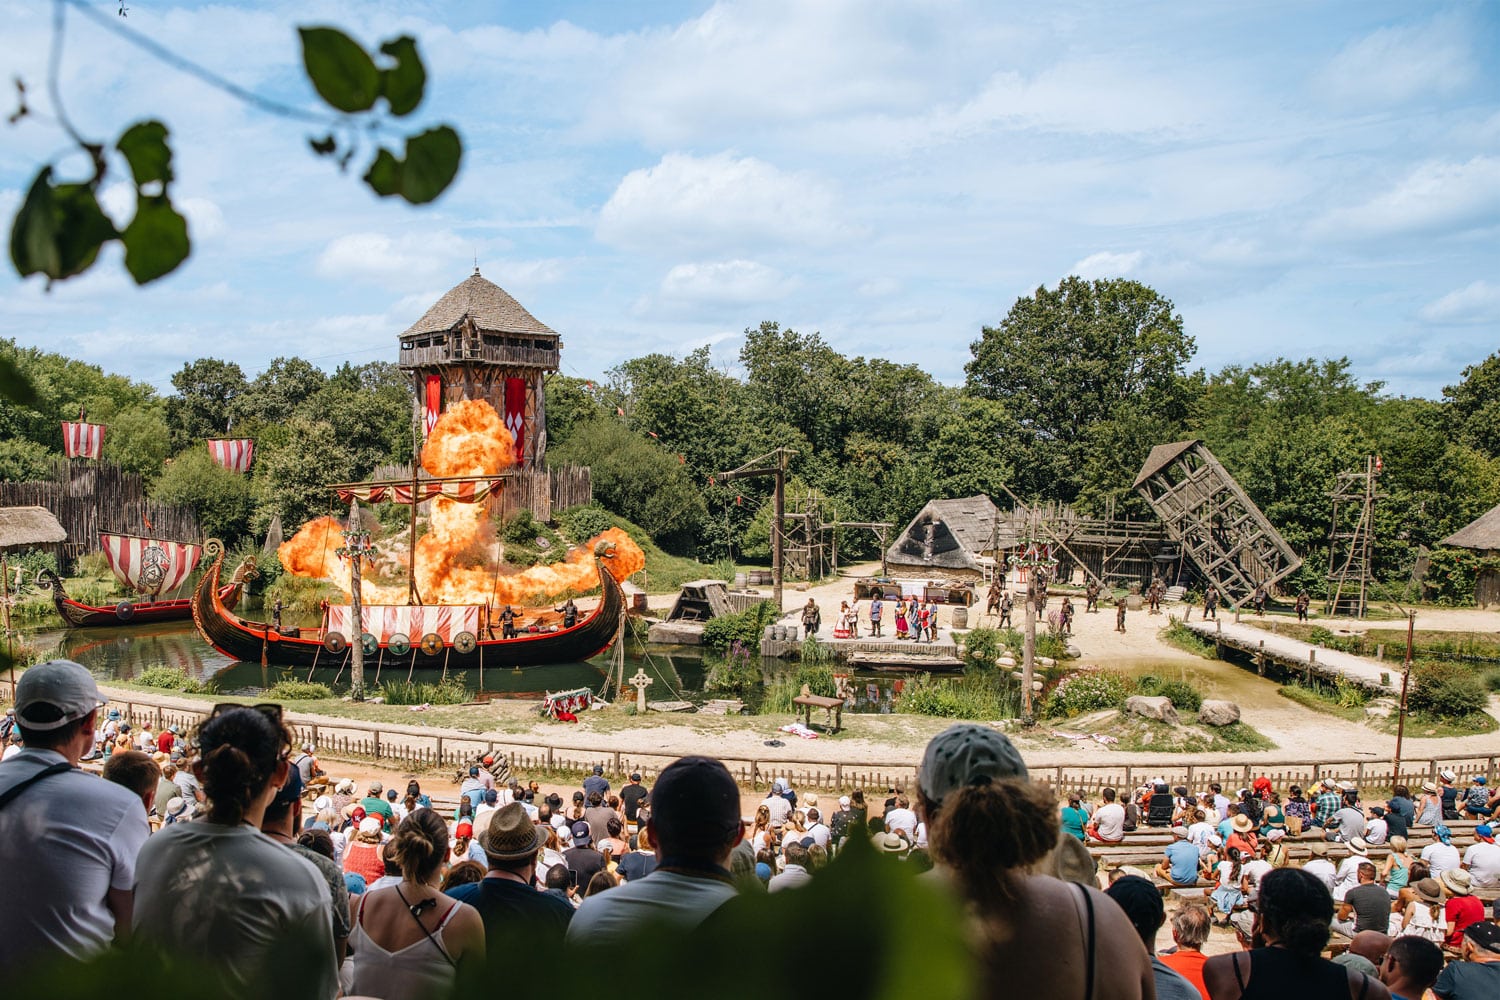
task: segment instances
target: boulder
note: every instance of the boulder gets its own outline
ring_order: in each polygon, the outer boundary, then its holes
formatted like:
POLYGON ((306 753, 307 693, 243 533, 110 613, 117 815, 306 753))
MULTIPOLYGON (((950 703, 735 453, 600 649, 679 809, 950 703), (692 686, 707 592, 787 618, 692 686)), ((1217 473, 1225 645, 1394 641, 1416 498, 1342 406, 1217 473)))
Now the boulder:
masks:
POLYGON ((1039 656, 1035 658, 1035 662, 1038 666, 1045 667, 1052 667, 1056 665, 1056 661, 1052 658, 1043 656, 1039 656))
POLYGON ((1205 700, 1201 706, 1198 718, 1204 724, 1218 727, 1231 725, 1240 721, 1241 713, 1238 705, 1230 701, 1218 700, 1205 700))
POLYGON ((1394 699, 1386 698, 1374 698, 1367 703, 1364 710, 1367 717, 1376 718, 1389 718, 1396 714, 1399 706, 1394 699))
POLYGON ((1015 666, 1017 663, 1016 657, 1009 655, 1004 655, 999 658, 998 663, 1002 666, 1015 666))
POLYGON ((1072 658, 1079 658, 1082 654, 1081 649, 1075 645, 1069 645, 1067 648, 1067 655, 1072 658))
POLYGON ((1169 698, 1162 696, 1144 696, 1136 695, 1128 698, 1124 706, 1125 712, 1172 725, 1180 725, 1180 719, 1169 698))

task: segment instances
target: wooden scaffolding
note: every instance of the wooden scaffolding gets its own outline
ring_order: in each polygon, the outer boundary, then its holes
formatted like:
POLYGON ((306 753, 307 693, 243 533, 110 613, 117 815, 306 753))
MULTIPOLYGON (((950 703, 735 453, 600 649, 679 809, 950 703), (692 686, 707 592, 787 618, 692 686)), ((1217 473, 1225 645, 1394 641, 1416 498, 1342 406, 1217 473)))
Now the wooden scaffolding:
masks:
POLYGON ((1269 587, 1296 570, 1302 561, 1218 460, 1198 439, 1154 446, 1133 485, 1151 506, 1169 535, 1177 541, 1205 578, 1215 585, 1223 599, 1237 608, 1259 584, 1269 587))
POLYGON ((1374 506, 1379 496, 1376 492, 1376 481, 1381 471, 1380 459, 1367 456, 1364 470, 1339 473, 1334 491, 1330 494, 1333 504, 1329 541, 1328 601, 1325 609, 1327 613, 1364 617, 1371 577, 1374 539, 1374 506))

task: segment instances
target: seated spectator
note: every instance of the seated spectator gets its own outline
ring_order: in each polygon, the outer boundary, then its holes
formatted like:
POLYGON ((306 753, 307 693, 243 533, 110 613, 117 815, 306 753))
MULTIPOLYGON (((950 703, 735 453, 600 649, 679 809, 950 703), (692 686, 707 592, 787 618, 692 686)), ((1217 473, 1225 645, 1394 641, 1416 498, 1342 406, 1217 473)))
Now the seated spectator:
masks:
POLYGON ((642 826, 637 835, 637 849, 624 855, 618 862, 616 873, 624 881, 634 881, 645 877, 657 869, 657 860, 648 829, 642 826))
POLYGON ((895 806, 884 814, 885 828, 887 832, 905 835, 904 839, 909 843, 914 841, 916 828, 919 823, 916 814, 910 807, 910 802, 904 794, 898 794, 895 799, 895 806))
POLYGON ((576 874, 565 866, 556 866, 548 870, 544 883, 545 888, 542 894, 560 900, 575 912, 581 902, 575 882, 576 874))
POLYGON ((1465 850, 1462 859, 1462 865, 1467 869, 1474 887, 1484 889, 1500 888, 1500 846, 1495 843, 1492 826, 1486 823, 1475 826, 1475 843, 1465 850))
POLYGON ((1359 863, 1357 867, 1358 884, 1347 892, 1337 907, 1337 914, 1332 926, 1333 930, 1352 938, 1361 931, 1378 931, 1383 933, 1388 929, 1391 914, 1390 899, 1384 888, 1376 883, 1377 870, 1374 864, 1366 860, 1359 863))
POLYGON ((1447 898, 1444 909, 1449 931, 1444 943, 1446 947, 1457 950, 1460 946, 1463 933, 1469 925, 1485 920, 1483 903, 1473 895, 1470 874, 1462 869, 1451 869, 1441 873, 1439 881, 1447 898))
POLYGON ((577 873, 576 886, 587 888, 595 873, 606 869, 608 863, 603 854, 593 847, 590 831, 587 822, 580 820, 573 824, 571 832, 573 846, 563 852, 567 867, 577 873))
POLYGON ((381 821, 378 817, 366 816, 360 822, 354 835, 344 849, 342 870, 359 874, 367 885, 376 881, 385 875, 385 867, 382 855, 381 821))
POLYGON ((811 876, 807 869, 807 850, 799 843, 791 843, 783 850, 784 866, 782 871, 769 880, 768 890, 773 893, 799 887, 811 881, 811 876))
POLYGON ((620 882, 613 874, 606 870, 602 870, 593 876, 584 893, 585 898, 591 897, 618 886, 620 882))
POLYGON ((1324 1000, 1346 997, 1368 1000, 1387 1000, 1389 994, 1385 987, 1365 974, 1349 970, 1321 957, 1334 913, 1333 898, 1321 881, 1301 870, 1288 868, 1271 871, 1262 881, 1259 904, 1253 920, 1253 946, 1248 952, 1234 952, 1213 956, 1204 964, 1204 979, 1211 1000, 1235 1000, 1253 997, 1314 997, 1324 1000))
POLYGON ((1201 995, 1194 984, 1156 956, 1155 938, 1166 918, 1160 893, 1152 882, 1138 876, 1125 876, 1115 881, 1106 892, 1124 912, 1141 939, 1151 959, 1156 1000, 1198 1000, 1201 995))
POLYGON ((570 942, 618 941, 645 921, 667 921, 685 928, 695 926, 736 894, 732 877, 726 866, 731 852, 745 832, 739 806, 739 787, 721 762, 705 757, 687 756, 663 769, 651 793, 651 814, 646 826, 652 842, 656 844, 660 867, 648 878, 639 879, 585 900, 570 925, 567 936, 570 942))
POLYGON ((1452 837, 1450 829, 1440 822, 1432 829, 1436 841, 1423 849, 1420 858, 1429 864, 1433 878, 1439 877, 1443 871, 1462 867, 1461 855, 1451 842, 1452 837))
POLYGON ((1113 787, 1105 787, 1102 791, 1102 803, 1095 811, 1086 830, 1089 839, 1101 843, 1109 844, 1122 842, 1124 838, 1126 815, 1124 807, 1116 801, 1117 793, 1113 787))
POLYGON ((1422 1000, 1435 983, 1443 967, 1445 957, 1439 947, 1418 937, 1405 936, 1392 940, 1380 969, 1380 979, 1387 987, 1393 1000, 1422 1000))
POLYGON ((1363 973, 1373 979, 1379 979, 1379 970, 1392 939, 1384 932, 1372 930, 1363 930, 1351 936, 1348 950, 1332 959, 1335 963, 1363 973))
POLYGON ((1075 792, 1070 794, 1066 805, 1061 811, 1060 818, 1063 831, 1067 834, 1073 836, 1082 841, 1086 839, 1085 829, 1089 821, 1089 815, 1082 805, 1080 794, 1075 792))
POLYGON ((1500 925, 1488 922, 1470 924, 1463 937, 1459 961, 1449 963, 1438 976, 1432 988, 1434 994, 1441 1000, 1491 1000, 1500 994, 1500 925))
POLYGON ((562 893, 537 892, 533 885, 537 861, 546 836, 542 828, 531 822, 522 805, 514 802, 498 810, 480 843, 487 860, 487 871, 482 879, 447 890, 448 895, 472 905, 482 919, 489 953, 498 957, 514 944, 517 935, 523 932, 556 940, 561 939, 575 910, 565 891, 573 882, 568 868, 559 865, 549 871, 547 886, 551 887, 554 874, 562 893))
POLYGON ((485 867, 473 861, 466 860, 450 867, 444 876, 440 886, 441 890, 446 894, 452 889, 465 885, 476 883, 485 877, 485 867))
POLYGON ((1410 885, 1415 897, 1407 904, 1403 914, 1400 935, 1418 936, 1442 946, 1447 936, 1447 924, 1444 907, 1444 899, 1440 883, 1435 879, 1428 877, 1410 885))
POLYGON ((971 906, 982 996, 1043 998, 1091 996, 1098 1000, 1152 996, 1153 969, 1136 933, 1119 908, 1097 891, 1030 870, 1056 847, 1060 837, 1055 800, 1045 786, 1032 784, 1019 753, 1004 735, 983 725, 959 724, 944 730, 927 745, 919 772, 918 809, 929 826, 933 861, 971 906), (1050 961, 1036 961, 1044 953, 1050 961))
POLYGON ((145 752, 138 750, 127 750, 115 753, 102 767, 102 777, 132 792, 142 803, 147 814, 152 813, 161 772, 156 762, 145 752))
POLYGON ((205 820, 171 825, 146 841, 137 859, 136 934, 142 942, 170 955, 213 957, 199 969, 214 977, 212 984, 196 983, 198 989, 229 997, 262 997, 270 970, 283 969, 288 945, 300 949, 298 969, 306 995, 332 999, 338 988, 329 888, 313 864, 260 833, 264 811, 288 777, 291 736, 282 723, 279 706, 240 707, 217 706, 198 732, 203 757, 198 765, 210 806, 205 820))
POLYGON ((1164 848, 1165 859, 1158 865, 1156 871, 1158 876, 1178 886, 1195 886, 1199 878, 1201 855, 1197 847, 1187 840, 1188 831, 1184 827, 1178 826, 1171 829, 1175 840, 1164 848))
POLYGON ((1209 996, 1203 980, 1203 966, 1207 959, 1202 949, 1209 937, 1211 926, 1211 916, 1205 908, 1195 905, 1182 906, 1172 918, 1172 936, 1176 946, 1175 950, 1161 955, 1160 961, 1187 979, 1205 1000, 1209 996))

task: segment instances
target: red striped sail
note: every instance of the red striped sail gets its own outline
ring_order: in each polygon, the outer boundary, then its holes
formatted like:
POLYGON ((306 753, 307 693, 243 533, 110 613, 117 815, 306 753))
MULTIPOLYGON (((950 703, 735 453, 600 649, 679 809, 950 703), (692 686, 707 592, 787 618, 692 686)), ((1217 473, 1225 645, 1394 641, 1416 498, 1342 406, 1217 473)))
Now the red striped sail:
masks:
POLYGON ((200 545, 100 532, 100 544, 109 567, 124 585, 138 592, 153 597, 175 591, 197 566, 202 554, 200 545))
POLYGON ((216 462, 228 470, 239 473, 247 472, 253 460, 254 443, 253 439, 210 439, 207 443, 211 455, 216 462))
POLYGON ((98 459, 102 457, 102 444, 106 425, 83 422, 74 422, 62 421, 65 455, 70 458, 76 457, 98 459))

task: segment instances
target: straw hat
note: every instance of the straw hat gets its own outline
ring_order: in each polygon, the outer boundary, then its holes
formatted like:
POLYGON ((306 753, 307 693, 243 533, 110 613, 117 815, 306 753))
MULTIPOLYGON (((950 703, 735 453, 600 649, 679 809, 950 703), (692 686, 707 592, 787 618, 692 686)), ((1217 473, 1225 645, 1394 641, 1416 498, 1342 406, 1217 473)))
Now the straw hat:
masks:
POLYGON ((1456 773, 1450 769, 1443 769, 1439 774, 1440 778, 1446 782, 1450 783, 1456 781, 1456 773))
POLYGON ((1254 824, 1248 816, 1243 814, 1237 814, 1231 821, 1231 825, 1233 830, 1240 833, 1249 833, 1253 828, 1254 824))
POLYGON ((1456 896, 1469 896, 1472 890, 1470 873, 1462 869, 1450 869, 1442 871, 1440 878, 1443 885, 1456 896))
POLYGON ((1437 880, 1430 878, 1421 879, 1412 887, 1419 901, 1430 904, 1440 903, 1443 899, 1441 888, 1437 880))
POLYGON ((533 824, 523 806, 518 803, 510 803, 499 810, 492 816, 489 825, 480 837, 480 847, 490 860, 514 861, 534 856, 545 842, 545 837, 539 828, 533 824))
POLYGON ((1355 837, 1348 842, 1347 846, 1352 854, 1362 857, 1368 857, 1369 843, 1361 837, 1355 837))
POLYGON ((1422 783, 1421 790, 1426 793, 1433 794, 1437 792, 1437 787, 1435 783, 1429 780, 1422 783))

